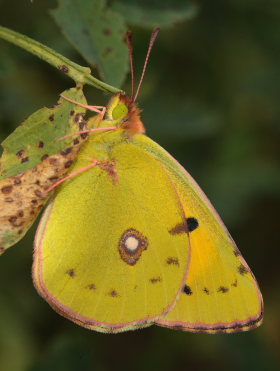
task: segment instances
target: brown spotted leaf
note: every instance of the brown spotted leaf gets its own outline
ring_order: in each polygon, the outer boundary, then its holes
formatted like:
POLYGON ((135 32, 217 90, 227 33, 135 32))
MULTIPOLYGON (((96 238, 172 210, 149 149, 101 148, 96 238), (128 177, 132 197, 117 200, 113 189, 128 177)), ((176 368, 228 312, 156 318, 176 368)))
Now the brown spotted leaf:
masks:
POLYGON ((80 52, 90 65, 97 67, 101 77, 106 82, 118 87, 122 85, 128 71, 129 64, 127 48, 124 39, 126 27, 122 14, 116 12, 109 8, 105 0, 59 0, 59 7, 51 12, 55 20, 61 29, 63 33, 78 51, 80 52))
MULTIPOLYGON (((83 116, 86 110, 79 106, 60 98, 57 105, 52 108, 43 108, 37 111, 30 116, 8 137, 3 141, 2 146, 4 150, 0 162, 0 180, 6 178, 22 173, 33 168, 47 157, 58 153, 68 148, 73 144, 73 136, 60 142, 56 140, 70 133, 75 132, 80 130, 80 126, 83 121, 83 116)), ((81 103, 85 104, 86 102, 82 89, 78 88, 73 88, 61 93, 65 96, 81 103)))
POLYGON ((0 255, 9 247, 13 245, 21 239, 34 222, 44 204, 48 201, 50 194, 45 192, 49 187, 67 173, 77 153, 79 146, 75 146, 70 153, 65 154, 61 153, 48 157, 32 169, 18 175, 7 178, 0 181, 0 255))
MULTIPOLYGON (((54 140, 70 133, 76 132, 86 128, 86 122, 83 118, 85 109, 61 99, 58 105, 52 109, 44 108, 35 113, 4 142, 5 151, 1 160, 2 170, 2 179, 0 179, 0 255, 9 247, 13 245, 21 239, 32 225, 42 208, 51 195, 46 190, 59 180, 65 176, 74 161, 81 146, 86 139, 87 134, 76 135, 58 142, 54 140), (23 153, 29 156, 29 161, 19 161, 23 158, 23 153), (16 155, 11 150, 17 150, 16 155), (43 155, 41 150, 46 150, 43 155), (45 124, 47 117, 49 122, 45 124), (51 128, 46 128, 47 124, 51 128)), ((74 88, 62 94, 82 103, 86 103, 84 96, 79 89, 74 88)), ((96 115, 91 120, 100 119, 96 115)))

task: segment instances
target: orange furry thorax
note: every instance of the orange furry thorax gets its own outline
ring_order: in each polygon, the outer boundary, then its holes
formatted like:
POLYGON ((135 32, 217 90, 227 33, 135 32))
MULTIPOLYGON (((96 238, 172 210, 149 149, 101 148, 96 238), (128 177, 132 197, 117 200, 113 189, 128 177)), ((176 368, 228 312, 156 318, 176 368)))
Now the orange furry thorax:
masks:
POLYGON ((120 127, 125 130, 129 136, 131 136, 137 133, 141 134, 145 133, 145 128, 143 123, 142 123, 140 115, 141 111, 135 102, 133 102, 131 98, 129 96, 122 94, 120 94, 120 101, 125 104, 128 108, 128 113, 120 127))

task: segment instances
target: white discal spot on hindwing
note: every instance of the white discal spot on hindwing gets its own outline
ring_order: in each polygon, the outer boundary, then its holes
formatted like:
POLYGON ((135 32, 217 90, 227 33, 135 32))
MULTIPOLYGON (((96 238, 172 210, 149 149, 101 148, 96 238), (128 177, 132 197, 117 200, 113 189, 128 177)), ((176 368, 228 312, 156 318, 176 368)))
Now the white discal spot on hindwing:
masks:
POLYGON ((140 258, 142 254, 142 252, 148 248, 148 239, 140 232, 135 229, 131 228, 123 233, 120 239, 118 248, 122 260, 126 263, 130 265, 135 265, 140 258))

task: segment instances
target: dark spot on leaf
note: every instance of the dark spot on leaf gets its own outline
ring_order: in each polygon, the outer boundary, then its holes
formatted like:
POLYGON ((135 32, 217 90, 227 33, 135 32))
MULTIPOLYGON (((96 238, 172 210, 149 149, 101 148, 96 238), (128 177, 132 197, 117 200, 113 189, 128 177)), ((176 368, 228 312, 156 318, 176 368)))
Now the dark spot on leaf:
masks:
POLYGON ((82 139, 86 139, 87 138, 89 134, 87 133, 84 133, 80 134, 80 136, 82 139))
POLYGON ((74 120, 76 123, 80 123, 81 125, 81 122, 79 121, 83 120, 83 115, 84 117, 83 113, 77 113, 74 118, 74 120))
POLYGON ((73 116, 75 112, 76 111, 72 110, 70 112, 70 116, 73 116))
POLYGON ((153 284, 161 281, 161 278, 159 277, 154 277, 156 278, 152 278, 151 277, 150 282, 153 284))
POLYGON ((65 73, 68 73, 69 72, 69 68, 67 66, 63 65, 59 65, 58 68, 59 70, 65 73))
POLYGON ((78 138, 76 138, 73 143, 74 145, 78 145, 80 143, 78 138))
POLYGON ((95 284, 91 283, 93 284, 89 284, 88 287, 90 290, 95 290, 96 288, 95 284))
POLYGON ((195 230, 199 225, 198 220, 196 218, 192 217, 186 219, 188 228, 188 231, 191 232, 195 230))
POLYGON ((51 121, 54 121, 54 114, 51 114, 49 117, 50 122, 51 121))
POLYGON ((86 129, 87 122, 84 120, 82 120, 79 124, 79 129, 82 130, 86 129))
POLYGON ((183 289, 183 292, 188 295, 192 295, 193 294, 191 288, 187 285, 185 285, 183 289))
POLYGON ((23 150, 19 150, 16 154, 17 157, 22 158, 23 154, 24 154, 24 150, 22 149, 23 150))
POLYGON ((231 284, 231 286, 236 287, 237 287, 238 284, 237 279, 231 284))
POLYGON ((40 180, 36 180, 35 183, 36 185, 40 185, 40 180))
POLYGON ((46 160, 49 156, 48 154, 44 154, 41 158, 41 162, 42 161, 46 160))
POLYGON ((23 210, 19 210, 21 211, 18 211, 17 216, 19 217, 23 217, 24 215, 24 214, 23 210))
POLYGON ((56 165, 58 163, 58 159, 54 157, 52 157, 49 159, 49 163, 52 165, 56 165))
POLYGON ((179 261, 177 257, 168 257, 166 261, 166 263, 170 265, 174 265, 179 266, 179 264, 180 266, 179 261))
POLYGON ((13 186, 11 185, 6 185, 8 186, 3 186, 1 189, 2 193, 7 194, 11 193, 13 188, 13 186))
POLYGON ((74 160, 71 160, 67 161, 64 165, 65 168, 68 168, 72 165, 73 161, 74 160))
POLYGON ((12 216, 8 219, 9 221, 14 227, 18 227, 22 226, 23 222, 23 221, 18 222, 17 217, 18 216, 12 216))
POLYGON ((10 197, 6 197, 4 200, 4 201, 9 203, 14 202, 14 199, 10 197))
POLYGON ((74 147, 69 147, 67 148, 59 153, 61 153, 61 155, 65 156, 71 152, 73 148, 74 147))
POLYGON ((206 293, 208 295, 211 293, 209 291, 206 287, 203 289, 204 293, 206 293))
POLYGON ((57 179, 58 181, 58 177, 56 176, 51 176, 53 177, 49 177, 48 180, 52 182, 56 181, 57 179))
POLYGON ((15 178, 14 181, 14 185, 19 185, 23 182, 18 178, 15 178))
POLYGON ((73 278, 75 276, 75 272, 73 268, 71 269, 70 269, 66 272, 69 276, 73 278))
POLYGON ((35 190, 34 193, 38 198, 45 198, 45 197, 41 191, 39 190, 35 190))
POLYGON ((39 141, 38 144, 38 148, 43 148, 44 146, 44 142, 43 141, 39 141))
POLYGON ((29 157, 24 157, 26 158, 22 158, 21 163, 24 163, 29 161, 29 157))
POLYGON ((246 274, 247 272, 248 274, 248 270, 244 265, 240 264, 240 266, 238 268, 238 272, 242 275, 246 274))
POLYGON ((35 199, 34 198, 31 202, 34 204, 36 204, 38 201, 35 199))
POLYGON ((217 291, 218 292, 225 293, 229 291, 229 288, 228 288, 224 286, 220 286, 217 291))

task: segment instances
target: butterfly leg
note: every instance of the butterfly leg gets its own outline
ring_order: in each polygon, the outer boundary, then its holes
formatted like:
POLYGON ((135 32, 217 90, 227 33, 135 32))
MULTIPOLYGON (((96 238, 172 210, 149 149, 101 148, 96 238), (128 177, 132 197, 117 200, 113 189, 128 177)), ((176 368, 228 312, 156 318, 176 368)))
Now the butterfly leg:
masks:
POLYGON ((88 165, 76 171, 61 179, 55 183, 44 192, 48 193, 52 191, 52 190, 65 181, 87 170, 97 165, 98 163, 99 162, 95 159, 93 159, 91 164, 88 165))
POLYGON ((100 114, 101 118, 102 119, 103 119, 106 111, 106 107, 104 106, 95 106, 87 105, 80 103, 62 95, 60 95, 62 98, 66 100, 71 102, 72 103, 76 104, 89 110, 100 114))

